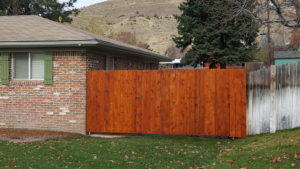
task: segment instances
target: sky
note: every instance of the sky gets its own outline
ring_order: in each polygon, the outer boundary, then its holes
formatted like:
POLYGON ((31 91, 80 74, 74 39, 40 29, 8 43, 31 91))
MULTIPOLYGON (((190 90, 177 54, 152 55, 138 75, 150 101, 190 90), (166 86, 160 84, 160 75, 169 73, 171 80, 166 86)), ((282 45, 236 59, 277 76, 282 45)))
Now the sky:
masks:
MULTIPOLYGON (((96 3, 103 2, 106 0, 77 0, 77 2, 78 3, 74 4, 76 8, 80 8, 88 6, 96 3)), ((67 1, 69 0, 60 0, 58 1, 63 2, 67 1)))

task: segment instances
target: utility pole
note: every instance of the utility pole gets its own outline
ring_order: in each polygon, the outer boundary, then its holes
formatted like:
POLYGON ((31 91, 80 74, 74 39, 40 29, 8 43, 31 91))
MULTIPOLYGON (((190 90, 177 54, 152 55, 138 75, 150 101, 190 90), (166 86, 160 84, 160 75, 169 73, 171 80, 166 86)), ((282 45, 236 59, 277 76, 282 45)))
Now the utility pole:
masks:
POLYGON ((293 1, 295 8, 296 13, 297 21, 299 24, 300 16, 300 4, 299 0, 293 0, 293 1))
POLYGON ((267 7, 267 22, 268 20, 267 27, 267 42, 269 46, 271 43, 271 37, 270 28, 271 30, 270 25, 270 6, 269 2, 270 4, 269 0, 267 0, 267 5, 266 3, 267 7))
POLYGON ((272 65, 273 63, 272 55, 271 46, 272 45, 271 42, 272 44, 271 39, 271 32, 270 17, 270 2, 269 0, 265 1, 267 2, 266 7, 267 5, 267 22, 268 20, 267 27, 267 38, 268 52, 268 56, 269 64, 272 65))

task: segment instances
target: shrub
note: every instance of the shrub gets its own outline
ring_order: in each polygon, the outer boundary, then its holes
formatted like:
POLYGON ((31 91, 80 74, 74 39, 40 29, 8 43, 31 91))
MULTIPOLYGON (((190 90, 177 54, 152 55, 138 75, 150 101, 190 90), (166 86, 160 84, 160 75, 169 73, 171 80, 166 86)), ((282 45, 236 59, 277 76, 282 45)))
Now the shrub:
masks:
POLYGON ((187 52, 187 50, 182 51, 180 48, 178 48, 173 44, 167 48, 165 52, 165 55, 173 59, 182 58, 184 57, 187 52))

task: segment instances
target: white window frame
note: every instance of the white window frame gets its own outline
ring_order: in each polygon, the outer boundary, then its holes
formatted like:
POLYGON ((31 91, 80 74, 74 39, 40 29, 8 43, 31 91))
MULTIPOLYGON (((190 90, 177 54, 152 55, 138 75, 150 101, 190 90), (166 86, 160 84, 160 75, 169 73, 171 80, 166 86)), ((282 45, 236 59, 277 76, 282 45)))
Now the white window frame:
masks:
POLYGON ((32 52, 13 52, 11 53, 12 59, 12 64, 11 62, 12 66, 11 64, 12 70, 10 71, 12 71, 11 75, 11 79, 18 81, 44 81, 44 79, 32 79, 31 74, 31 58, 32 52), (28 55, 28 79, 20 79, 14 78, 15 70, 15 60, 14 53, 27 53, 28 55))
POLYGON ((106 56, 105 61, 105 70, 111 70, 115 70, 115 57, 113 56, 106 56), (109 64, 107 63, 109 63, 108 58, 111 59, 112 59, 112 68, 110 69, 108 67, 109 64))

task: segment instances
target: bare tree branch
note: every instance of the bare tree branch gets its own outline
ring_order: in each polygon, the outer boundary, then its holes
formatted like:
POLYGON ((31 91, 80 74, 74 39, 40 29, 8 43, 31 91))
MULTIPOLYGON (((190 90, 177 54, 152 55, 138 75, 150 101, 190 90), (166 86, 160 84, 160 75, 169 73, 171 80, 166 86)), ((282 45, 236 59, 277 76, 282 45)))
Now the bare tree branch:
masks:
POLYGON ((300 27, 300 0, 256 0, 257 11, 254 13, 246 8, 245 9, 247 3, 252 0, 227 0, 231 2, 236 6, 233 10, 228 13, 232 15, 232 19, 238 16, 239 15, 249 15, 254 18, 259 22, 262 24, 277 23, 279 23, 287 27, 296 28, 296 27, 300 27), (265 12, 268 8, 276 15, 278 19, 274 18, 273 17, 270 21, 266 18, 264 18, 265 12))

